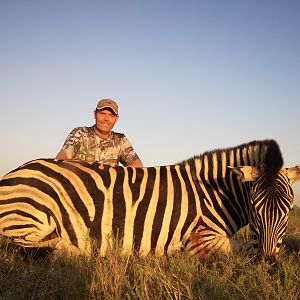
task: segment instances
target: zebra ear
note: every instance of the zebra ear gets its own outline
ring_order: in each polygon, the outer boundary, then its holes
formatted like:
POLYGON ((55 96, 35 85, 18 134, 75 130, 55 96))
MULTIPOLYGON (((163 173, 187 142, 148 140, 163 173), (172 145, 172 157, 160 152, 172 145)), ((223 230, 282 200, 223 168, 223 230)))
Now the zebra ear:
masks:
POLYGON ((286 168, 285 170, 286 174, 289 179, 291 183, 292 184, 296 182, 296 181, 300 179, 300 165, 290 168, 286 168))
POLYGON ((238 177, 241 181, 242 182, 253 181, 257 178, 259 174, 259 170, 257 167, 251 166, 244 166, 234 167, 228 166, 229 170, 234 173, 238 175, 238 177))

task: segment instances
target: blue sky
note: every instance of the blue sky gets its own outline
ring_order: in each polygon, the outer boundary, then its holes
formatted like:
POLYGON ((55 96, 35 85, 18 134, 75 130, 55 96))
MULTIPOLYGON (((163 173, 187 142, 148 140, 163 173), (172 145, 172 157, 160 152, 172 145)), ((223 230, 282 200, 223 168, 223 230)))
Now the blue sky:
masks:
MULTIPOLYGON (((54 157, 73 127, 93 125, 93 111, 98 99, 108 97, 115 99, 120 105, 120 118, 114 130, 126 133, 146 166, 171 164, 212 149, 235 146, 256 139, 274 138, 280 144, 286 167, 300 165, 300 143, 299 139, 300 119, 300 1, 176 1, 54 1, 16 1, 0 0, 0 97, 1 155, 0 176, 29 160, 44 157, 54 157)), ((300 183, 294 186, 297 201, 300 205, 300 183)))

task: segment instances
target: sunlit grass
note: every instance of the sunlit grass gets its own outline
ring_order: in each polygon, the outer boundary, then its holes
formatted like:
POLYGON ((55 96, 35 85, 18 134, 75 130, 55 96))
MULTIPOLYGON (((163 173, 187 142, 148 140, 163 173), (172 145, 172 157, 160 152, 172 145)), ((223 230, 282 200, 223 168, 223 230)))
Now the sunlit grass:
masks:
MULTIPOLYGON (((0 299, 135 299, 300 299, 300 209, 295 209, 292 214, 283 248, 276 263, 271 264, 267 261, 244 255, 231 256, 219 255, 204 259, 189 257, 184 253, 179 252, 166 257, 157 257, 150 255, 146 257, 128 256, 121 256, 118 248, 108 252, 106 257, 95 256, 89 259, 85 258, 62 258, 54 259, 51 255, 41 258, 21 255, 20 250, 5 240, 0 240, 0 299)), ((248 233, 243 232, 241 238, 248 233)))

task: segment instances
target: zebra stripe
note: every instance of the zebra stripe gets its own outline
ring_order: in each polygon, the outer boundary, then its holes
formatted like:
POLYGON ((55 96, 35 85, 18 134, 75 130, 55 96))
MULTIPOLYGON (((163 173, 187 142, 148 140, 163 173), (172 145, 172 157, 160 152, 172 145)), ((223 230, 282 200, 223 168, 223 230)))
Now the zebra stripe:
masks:
POLYGON ((272 140, 252 142, 231 148, 214 150, 173 165, 143 168, 113 167, 79 161, 63 161, 52 159, 41 159, 27 163, 4 176, 0 183, 0 234, 10 237, 17 243, 26 247, 52 247, 58 250, 66 249, 72 253, 90 253, 94 244, 104 256, 113 239, 117 238, 120 242, 124 253, 136 252, 145 255, 152 251, 159 255, 184 247, 193 254, 202 255, 206 253, 218 251, 233 252, 251 248, 253 252, 262 251, 267 255, 275 255, 279 250, 287 225, 289 212, 292 207, 293 197, 291 184, 300 178, 300 166, 290 169, 282 168, 283 161, 280 150, 276 142, 272 140), (237 231, 249 223, 253 240, 251 244, 236 241, 232 238, 237 231))

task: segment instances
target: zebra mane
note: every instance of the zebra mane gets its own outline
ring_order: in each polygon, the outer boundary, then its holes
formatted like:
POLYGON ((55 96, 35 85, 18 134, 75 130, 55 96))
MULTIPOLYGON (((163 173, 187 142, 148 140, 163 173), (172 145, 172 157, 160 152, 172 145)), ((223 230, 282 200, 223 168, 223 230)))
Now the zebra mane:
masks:
MULTIPOLYGON (((274 178, 283 165, 283 159, 281 151, 279 146, 275 140, 271 139, 267 139, 260 141, 256 140, 233 147, 216 149, 211 151, 207 151, 200 155, 195 156, 186 160, 180 162, 179 165, 194 164, 196 159, 197 160, 203 161, 206 157, 208 162, 208 167, 213 167, 213 157, 217 158, 218 161, 222 161, 221 160, 224 155, 228 158, 230 153, 240 153, 244 152, 248 153, 248 162, 249 160, 250 152, 256 151, 255 152, 259 151, 259 153, 256 153, 256 157, 260 157, 258 161, 257 160, 251 165, 257 166, 263 164, 264 171, 268 180, 272 182, 274 178)), ((233 166, 238 166, 236 160, 233 166)), ((241 166, 243 163, 241 161, 241 166)), ((249 164, 249 162, 244 164, 249 164)))
POLYGON ((279 171, 282 167, 284 162, 283 159, 279 146, 276 141, 272 140, 269 141, 269 147, 268 145, 267 151, 264 162, 265 167, 265 171, 267 178, 268 181, 273 181, 273 180, 279 171))

